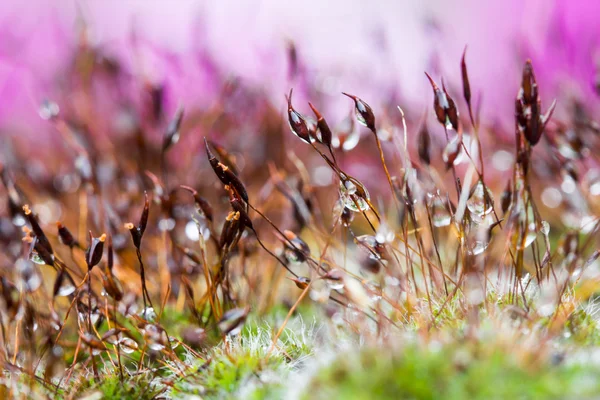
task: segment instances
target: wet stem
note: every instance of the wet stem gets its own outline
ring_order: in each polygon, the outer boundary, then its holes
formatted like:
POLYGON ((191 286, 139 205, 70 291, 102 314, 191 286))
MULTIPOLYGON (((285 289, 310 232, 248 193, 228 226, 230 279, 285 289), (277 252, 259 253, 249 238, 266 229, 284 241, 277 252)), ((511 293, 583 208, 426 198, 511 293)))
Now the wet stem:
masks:
POLYGON ((153 308, 152 302, 148 293, 146 284, 145 273, 145 268, 143 262, 142 255, 140 249, 136 246, 136 253, 140 267, 140 276, 142 289, 142 293, 144 308, 144 314, 147 318, 146 312, 147 314, 147 304, 149 303, 152 308, 153 308))
POLYGON ((397 207, 399 210, 399 201, 396 194, 392 181, 391 176, 388 170, 385 160, 384 154, 379 137, 378 138, 377 130, 374 128, 371 130, 375 137, 375 138, 379 153, 381 162, 387 179, 394 199, 397 207))

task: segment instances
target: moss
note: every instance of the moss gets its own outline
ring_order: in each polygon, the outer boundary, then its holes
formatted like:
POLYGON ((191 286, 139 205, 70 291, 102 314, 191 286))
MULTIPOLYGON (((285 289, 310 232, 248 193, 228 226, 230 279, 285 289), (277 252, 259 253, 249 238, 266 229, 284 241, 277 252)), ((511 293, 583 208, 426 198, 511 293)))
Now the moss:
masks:
POLYGON ((281 357, 264 358, 252 353, 241 353, 233 355, 228 355, 224 352, 219 354, 214 354, 212 359, 197 368, 185 378, 176 382, 171 393, 173 397, 182 398, 192 395, 200 395, 205 398, 225 398, 232 395, 246 385, 251 385, 257 387, 257 391, 267 391, 262 386, 261 375, 266 371, 278 369, 281 363, 281 357))
POLYGON ((251 317, 240 335, 229 342, 212 349, 206 360, 196 366, 186 377, 175 382, 170 394, 177 399, 195 395, 205 398, 247 398, 252 399, 281 398, 287 377, 301 359, 312 353, 313 330, 304 325, 300 317, 293 318, 278 340, 278 345, 270 351, 273 338, 273 327, 269 322, 251 317))
POLYGON ((580 309, 572 313, 568 319, 565 326, 565 333, 569 341, 580 346, 595 346, 600 345, 600 333, 597 322, 591 315, 584 310, 580 309))
POLYGON ((108 399, 140 400, 151 399, 155 398, 165 391, 165 388, 161 385, 150 372, 145 372, 138 375, 126 377, 122 382, 117 374, 110 374, 104 375, 102 379, 97 383, 92 380, 90 381, 87 389, 77 397, 84 397, 108 399))
POLYGON ((438 351, 424 350, 414 346, 406 348, 394 355, 378 350, 364 350, 357 354, 340 356, 334 363, 318 372, 309 385, 311 389, 304 394, 305 399, 329 399, 333 398, 356 399, 376 398, 381 399, 503 399, 507 398, 526 399, 559 399, 600 395, 600 385, 595 378, 598 371, 590 367, 540 365, 533 369, 527 369, 519 365, 510 354, 500 350, 480 353, 472 351, 468 347, 456 346, 438 351))

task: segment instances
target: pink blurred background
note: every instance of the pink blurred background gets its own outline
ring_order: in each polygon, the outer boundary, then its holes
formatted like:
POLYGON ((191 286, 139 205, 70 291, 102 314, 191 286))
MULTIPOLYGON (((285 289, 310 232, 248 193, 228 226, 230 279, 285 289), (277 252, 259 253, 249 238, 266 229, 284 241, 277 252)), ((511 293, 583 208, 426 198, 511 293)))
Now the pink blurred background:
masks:
MULTIPOLYGON (((467 60, 474 94, 483 93, 482 114, 488 124, 498 123, 509 130, 512 124, 514 97, 518 88, 521 67, 526 58, 533 58, 545 107, 556 97, 576 96, 587 99, 593 108, 597 102, 594 87, 600 57, 597 24, 600 2, 592 0, 574 1, 565 0, 445 1, 366 1, 350 0, 314 1, 244 0, 228 2, 182 0, 172 1, 90 1, 4 0, 0 8, 0 135, 15 135, 24 132, 40 135, 50 127, 38 117, 39 104, 46 98, 64 101, 67 69, 80 42, 82 22, 87 26, 87 40, 90 45, 119 60, 138 82, 152 82, 165 85, 168 116, 181 104, 193 107, 207 107, 213 102, 219 88, 215 83, 215 70, 222 77, 235 76, 267 93, 276 108, 284 109, 284 95, 291 86, 297 86, 297 101, 305 100, 302 88, 303 80, 316 87, 327 103, 324 108, 330 118, 337 120, 347 113, 349 105, 339 94, 343 90, 360 95, 376 109, 379 102, 392 98, 417 120, 431 103, 431 93, 423 72, 427 69, 438 81, 442 75, 456 97, 460 97, 460 59, 464 46, 468 46, 467 60), (295 44, 302 71, 294 80, 290 80, 288 49, 291 42, 295 44)), ((557 116, 562 115, 560 100, 557 116)))

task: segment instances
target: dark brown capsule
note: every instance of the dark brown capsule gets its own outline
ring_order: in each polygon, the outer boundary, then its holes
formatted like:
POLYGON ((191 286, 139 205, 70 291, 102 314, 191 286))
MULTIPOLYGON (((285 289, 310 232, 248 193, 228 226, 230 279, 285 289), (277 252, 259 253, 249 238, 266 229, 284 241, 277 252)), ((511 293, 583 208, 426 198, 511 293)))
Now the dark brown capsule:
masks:
POLYGON ((540 128, 540 105, 539 101, 534 101, 530 107, 530 114, 527 121, 525 132, 525 136, 529 142, 533 145, 537 144, 541 137, 542 132, 540 128))
POLYGON ((517 98, 515 102, 515 115, 518 126, 522 129, 525 129, 525 124, 526 126, 527 121, 523 107, 523 104, 521 100, 517 98))
POLYGON ((234 189, 242 200, 243 200, 247 203, 249 199, 246 188, 239 178, 227 167, 220 163, 219 165, 224 169, 224 173, 226 177, 226 182, 222 182, 226 185, 228 185, 234 189))
POLYGON ((522 90, 522 98, 525 105, 530 105, 537 100, 537 92, 536 87, 537 85, 534 72, 532 67, 531 60, 527 60, 523 70, 522 77, 522 82, 521 86, 522 90))
POLYGON ((138 226, 138 227, 140 234, 140 240, 143 235, 146 229, 148 221, 149 215, 149 200, 146 192, 144 192, 145 199, 144 206, 140 219, 138 226))
POLYGON ((224 164, 231 169, 234 174, 239 175, 239 171, 235 162, 234 161, 234 157, 222 146, 214 142, 215 141, 208 140, 209 145, 214 149, 222 162, 224 164))
POLYGON ((53 249, 50 243, 42 229, 39 224, 36 217, 32 212, 28 205, 23 205, 23 211, 27 219, 31 226, 33 232, 37 239, 35 244, 44 248, 45 252, 50 253, 48 254, 53 254, 53 249))
POLYGON ((294 109, 292 105, 292 99, 293 89, 291 89, 288 98, 287 96, 288 106, 288 121, 291 129, 294 134, 307 143, 311 142, 310 134, 310 130, 308 124, 303 116, 294 109))
POLYGON ((80 247, 78 241, 74 238, 72 234, 61 222, 57 222, 58 234, 59 238, 62 243, 70 248, 76 247, 80 247))
POLYGON ((165 152, 179 141, 180 137, 180 130, 184 114, 184 110, 181 106, 176 112, 174 119, 170 122, 165 133, 162 146, 162 151, 165 152))
POLYGON ((309 106, 315 115, 317 119, 317 126, 321 134, 321 141, 325 146, 331 147, 332 138, 333 136, 332 132, 323 116, 320 113, 313 105, 313 104, 309 102, 309 106))
POLYGON ((107 294, 112 298, 117 301, 121 301, 123 299, 124 293, 122 285, 116 276, 114 276, 110 271, 106 274, 102 274, 103 284, 104 289, 107 294))
POLYGON ((114 264, 114 257, 113 244, 112 235, 110 234, 108 235, 107 250, 107 266, 108 270, 112 273, 113 268, 114 264))
POLYGON ((305 262, 307 258, 310 254, 310 249, 308 244, 301 239, 294 233, 288 230, 284 230, 285 239, 282 238, 285 247, 284 254, 286 258, 289 262, 295 262, 300 263, 305 262))
POLYGON ((419 132, 418 141, 418 152, 419 158, 425 165, 430 165, 430 150, 431 142, 429 132, 426 123, 424 123, 419 132))
POLYGON ((244 227, 246 227, 252 230, 254 230, 254 228, 251 220, 249 216, 241 202, 237 199, 231 199, 230 202, 231 207, 232 206, 233 210, 239 213, 240 215, 240 221, 244 227))
POLYGON ((134 224, 130 223, 125 223, 124 227, 129 230, 135 247, 139 250, 141 246, 141 235, 139 230, 134 224))
POLYGON ((63 267, 58 273, 53 286, 53 297, 62 296, 67 296, 75 292, 76 288, 75 282, 68 272, 63 267))
POLYGON ((544 116, 542 115, 541 108, 541 102, 533 68, 529 59, 524 66, 521 85, 516 101, 516 118, 518 126, 527 140, 532 146, 538 143, 542 135, 546 125, 551 117, 557 102, 554 101, 544 116))
POLYGON ((240 219, 240 214, 237 212, 230 212, 226 218, 222 229, 221 234, 219 241, 219 246, 221 249, 226 248, 230 246, 234 243, 235 239, 240 231, 241 226, 240 219))
POLYGON ((163 85, 148 85, 147 88, 149 96, 149 107, 154 121, 158 121, 162 119, 163 114, 164 98, 165 91, 163 85))
POLYGON ((465 47, 461 61, 461 70, 463 89, 463 95, 466 102, 470 105, 471 97, 471 91, 469 79, 467 70, 466 61, 466 52, 467 48, 465 47))
POLYGON ((459 115, 458 110, 453 99, 448 93, 443 80, 442 81, 442 85, 443 91, 448 103, 448 108, 445 110, 447 118, 450 122, 454 130, 458 132, 459 120, 459 115))
POLYGON ((441 124, 445 125, 447 120, 446 110, 448 107, 448 102, 446 96, 437 85, 433 80, 429 74, 426 71, 425 73, 432 87, 434 95, 434 111, 436 115, 437 119, 441 124))
POLYGON ((198 208, 201 212, 209 221, 213 222, 213 209, 209 202, 204 198, 200 196, 196 190, 188 186, 180 185, 181 188, 187 190, 193 195, 195 203, 198 208))
POLYGON ((215 155, 214 155, 210 149, 209 145, 206 138, 204 138, 205 148, 208 160, 213 170, 219 179, 225 184, 228 184, 226 183, 225 182, 226 178, 223 172, 222 168, 219 167, 219 162, 215 155))
POLYGON ((373 132, 376 132, 375 123, 375 116, 370 106, 365 102, 361 99, 356 96, 343 92, 341 93, 355 101, 355 111, 358 122, 368 128, 373 132))
POLYGON ((106 234, 102 234, 99 238, 94 238, 91 231, 89 231, 90 245, 87 250, 86 255, 86 260, 89 271, 90 270, 99 263, 103 255, 104 243, 106 239, 106 234))
POLYGON ((506 187, 501 196, 501 208, 504 216, 508 210, 510 206, 512 199, 512 195, 513 195, 511 182, 509 180, 506 187))
POLYGON ((53 253, 48 252, 47 248, 46 246, 41 244, 38 239, 37 237, 33 237, 34 245, 34 250, 37 254, 40 259, 43 260, 46 265, 53 266, 55 265, 55 261, 53 253))
POLYGON ((246 188, 239 178, 235 174, 229 167, 218 161, 214 155, 210 150, 207 141, 205 137, 205 145, 210 164, 214 172, 224 185, 228 185, 232 187, 242 199, 246 202, 249 200, 246 188))

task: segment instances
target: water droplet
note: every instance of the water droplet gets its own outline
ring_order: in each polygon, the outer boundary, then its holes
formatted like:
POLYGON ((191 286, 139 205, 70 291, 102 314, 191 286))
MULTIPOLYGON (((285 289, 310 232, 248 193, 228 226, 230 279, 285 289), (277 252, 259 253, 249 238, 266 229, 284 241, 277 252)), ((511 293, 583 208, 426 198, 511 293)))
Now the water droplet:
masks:
POLYGON ((368 211, 369 205, 366 200, 370 200, 370 195, 364 186, 354 179, 350 178, 345 180, 340 180, 340 196, 346 208, 356 212, 368 211))
POLYGON ((562 201, 562 196, 561 191, 554 187, 548 187, 543 190, 541 195, 541 199, 545 206, 549 208, 556 208, 560 206, 562 201))
POLYGON ((12 222, 15 226, 20 227, 24 225, 25 225, 26 221, 24 217, 20 214, 16 214, 12 219, 12 222))
POLYGON ((127 337, 120 340, 120 347, 123 352, 127 354, 131 354, 132 353, 138 349, 138 344, 132 339, 127 337))
POLYGON ((539 231, 538 227, 536 222, 533 208, 530 202, 528 202, 526 217, 526 219, 524 214, 521 214, 521 222, 523 226, 527 222, 526 231, 524 234, 524 240, 522 246, 519 246, 520 249, 524 249, 531 245, 535 240, 539 231))
POLYGON ((46 264, 44 260, 40 257, 38 253, 34 251, 34 252, 31 253, 31 258, 30 256, 31 261, 35 263, 40 265, 44 265, 46 264))
POLYGON ((535 223, 530 223, 529 226, 525 236, 524 245, 523 243, 522 249, 524 249, 531 245, 535 240, 537 236, 537 233, 535 227, 535 223))
POLYGON ((331 289, 324 279, 320 279, 314 281, 310 288, 309 295, 312 300, 319 303, 326 303, 329 299, 331 289))
POLYGON ((33 292, 39 288, 41 284, 41 278, 39 274, 35 273, 31 274, 33 275, 28 276, 26 280, 25 281, 24 280, 27 291, 32 292, 33 292))
POLYGON ((146 321, 150 322, 154 322, 157 316, 155 310, 152 308, 154 307, 147 307, 140 313, 140 317, 144 318, 146 321))
POLYGON ((174 229, 176 223, 174 219, 170 218, 164 218, 160 220, 158 225, 160 230, 163 231, 170 231, 174 229))
POLYGON ((377 229, 376 238, 377 242, 381 244, 387 243, 391 243, 394 241, 395 235, 394 231, 392 230, 388 224, 383 221, 382 222, 377 229))
POLYGON ((329 280, 325 282, 327 282, 327 285, 330 290, 334 290, 338 291, 344 288, 344 282, 343 280, 337 281, 333 281, 329 280))
POLYGON ((49 120, 55 118, 59 113, 60 109, 57 103, 53 102, 49 100, 44 100, 40 106, 39 111, 39 116, 44 120, 49 120))
MULTIPOLYGON (((361 135, 359 130, 355 130, 349 134, 344 136, 339 136, 341 137, 336 140, 341 141, 341 146, 343 151, 349 151, 355 148, 358 144, 360 140, 361 135)), ((339 143, 336 147, 337 148, 339 147, 339 143)))
POLYGON ((151 350, 156 351, 161 351, 166 347, 162 344, 157 342, 151 342, 153 343, 149 343, 148 346, 151 350))
POLYGON ((542 226, 540 230, 545 236, 548 236, 550 231, 550 226, 548 222, 544 220, 543 222, 542 220, 542 226))
POLYGON ((444 149, 442 154, 442 158, 445 164, 448 170, 452 165, 456 165, 456 162, 460 152, 461 152, 462 135, 455 135, 447 144, 444 149))
POLYGON ((488 248, 489 244, 489 242, 479 241, 481 240, 477 240, 472 244, 470 252, 473 255, 478 255, 482 253, 488 248))
POLYGON ((89 160, 87 156, 83 155, 78 155, 80 156, 77 156, 74 162, 75 166, 77 170, 83 178, 87 180, 91 179, 92 175, 92 167, 89 160))
POLYGON ((431 203, 432 217, 432 224, 436 227, 442 227, 450 225, 452 218, 443 200, 437 195, 431 203))
POLYGON ((171 348, 174 349, 175 349, 179 346, 180 342, 176 337, 171 336, 170 335, 169 340, 171 344, 171 348))
POLYGON ((573 179, 573 178, 567 175, 561 184, 561 188, 564 193, 568 194, 572 194, 577 188, 576 182, 573 179))
POLYGON ((35 269, 33 264, 29 260, 23 259, 18 259, 15 264, 15 269, 20 275, 21 280, 22 284, 24 290, 28 292, 33 292, 40 287, 42 282, 41 277, 37 270, 35 269))
POLYGON ((293 263, 299 263, 301 262, 297 251, 286 246, 284 250, 284 255, 288 262, 293 263))
POLYGON ((471 213, 479 217, 483 217, 493 211, 493 199, 491 191, 480 181, 479 181, 474 188, 467 202, 467 207, 471 213))
POLYGON ((385 244, 378 241, 375 236, 369 235, 362 235, 355 238, 355 242, 360 246, 358 247, 365 251, 370 256, 379 261, 383 258, 386 252, 385 244))

